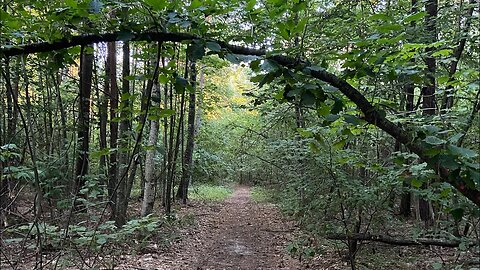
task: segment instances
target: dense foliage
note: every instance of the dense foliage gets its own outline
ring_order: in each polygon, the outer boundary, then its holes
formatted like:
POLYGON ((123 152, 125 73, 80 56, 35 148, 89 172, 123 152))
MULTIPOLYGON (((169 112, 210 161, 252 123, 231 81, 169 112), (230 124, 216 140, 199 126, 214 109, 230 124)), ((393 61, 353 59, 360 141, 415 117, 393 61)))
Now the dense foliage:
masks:
MULTIPOLYGON (((433 239, 459 247, 458 254, 466 258, 451 264, 468 264, 479 247, 480 231, 480 125, 479 18, 479 0, 444 2, 435 0, 389 1, 218 0, 164 1, 51 0, 47 1, 0 0, 0 109, 0 224, 2 247, 10 247, 0 258, 13 267, 24 250, 37 250, 39 254, 50 250, 67 249, 86 258, 103 249, 121 245, 118 241, 135 234, 142 243, 168 219, 176 198, 186 204, 190 184, 202 183, 217 184, 240 183, 267 187, 286 212, 297 219, 308 236, 318 240, 328 238, 345 242, 348 252, 347 258, 353 270, 362 243, 373 235, 420 241, 433 239), (134 194, 142 200, 140 217, 132 213, 131 201, 134 194)), ((319 247, 309 241, 306 254, 313 256, 319 247)), ((33 259, 42 266, 42 255, 33 259)))

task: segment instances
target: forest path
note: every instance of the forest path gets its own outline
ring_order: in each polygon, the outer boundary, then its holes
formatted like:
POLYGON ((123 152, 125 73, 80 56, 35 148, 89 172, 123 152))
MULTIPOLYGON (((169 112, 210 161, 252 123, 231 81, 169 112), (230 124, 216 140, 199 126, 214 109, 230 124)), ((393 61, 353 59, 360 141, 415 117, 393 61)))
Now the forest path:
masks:
POLYGON ((148 264, 138 265, 144 269, 195 269, 199 270, 238 269, 252 270, 257 269, 300 269, 300 263, 287 254, 286 247, 294 229, 294 223, 285 220, 274 205, 265 203, 260 203, 252 201, 249 187, 238 186, 230 198, 222 203, 195 205, 187 209, 190 215, 195 215, 195 225, 188 228, 183 233, 182 240, 178 243, 168 252, 164 254, 158 254, 154 257, 143 261, 148 264))

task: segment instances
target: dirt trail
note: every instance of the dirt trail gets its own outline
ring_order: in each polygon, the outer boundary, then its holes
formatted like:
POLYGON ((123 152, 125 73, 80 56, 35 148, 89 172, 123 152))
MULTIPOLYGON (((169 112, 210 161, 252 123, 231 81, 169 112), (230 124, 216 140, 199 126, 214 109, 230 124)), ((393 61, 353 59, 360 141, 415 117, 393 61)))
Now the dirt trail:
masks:
POLYGON ((291 238, 291 233, 293 229, 293 223, 285 220, 273 205, 253 202, 250 196, 250 191, 248 187, 237 187, 231 197, 221 204, 203 205, 199 209, 195 206, 191 210, 195 216, 196 225, 184 232, 183 240, 175 245, 174 249, 170 252, 139 260, 138 269, 191 269, 204 270, 211 269, 243 269, 247 270, 260 269, 299 269, 300 263, 286 254, 286 246, 291 238))

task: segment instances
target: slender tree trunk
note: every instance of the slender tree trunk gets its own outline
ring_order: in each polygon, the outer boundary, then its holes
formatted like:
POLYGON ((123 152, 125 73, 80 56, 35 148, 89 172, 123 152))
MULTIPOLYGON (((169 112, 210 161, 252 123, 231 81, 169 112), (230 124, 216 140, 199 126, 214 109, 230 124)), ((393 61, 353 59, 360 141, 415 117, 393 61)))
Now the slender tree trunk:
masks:
MULTIPOLYGON (((400 204, 400 208, 399 210, 401 215, 407 218, 411 216, 411 193, 407 190, 405 190, 402 194, 400 204)), ((408 115, 412 113, 414 109, 414 86, 411 82, 407 82, 407 84, 405 87, 405 92, 406 104, 405 108, 407 112, 406 114, 408 115)), ((398 145, 398 150, 397 147, 396 147, 396 151, 400 151, 401 145, 397 139, 396 143, 396 146, 398 145)), ((404 189, 408 189, 410 185, 404 181, 403 185, 404 189)))
POLYGON ((108 171, 108 184, 107 186, 110 206, 112 215, 111 218, 114 219, 115 214, 116 192, 115 188, 116 188, 118 176, 117 156, 118 124, 117 118, 118 102, 118 95, 117 74, 116 42, 109 42, 107 45, 107 50, 106 71, 109 88, 110 102, 110 126, 109 124, 110 132, 110 153, 108 171))
MULTIPOLYGON (((159 120, 154 119, 150 121, 150 129, 148 141, 148 145, 152 149, 148 149, 146 153, 145 166, 145 183, 143 200, 141 212, 141 216, 145 216, 151 213, 153 209, 155 198, 155 183, 156 181, 154 172, 155 164, 156 147, 158 139, 159 125, 159 120)), ((160 86, 157 84, 154 88, 153 96, 160 96, 160 86)))
POLYGON ((14 78, 12 82, 10 75, 9 60, 6 60, 6 69, 5 73, 8 77, 4 80, 8 80, 11 86, 11 91, 6 90, 7 98, 7 130, 6 137, 9 141, 13 143, 15 138, 16 130, 18 119, 18 110, 14 104, 18 103, 18 95, 19 81, 19 77, 14 78))
POLYGON ((127 97, 122 99, 120 111, 120 119, 119 136, 120 138, 119 145, 118 170, 119 168, 116 210, 116 224, 119 228, 126 223, 126 200, 128 200, 127 189, 129 154, 129 143, 130 139, 129 132, 129 127, 131 126, 129 109, 130 105, 129 95, 130 97, 130 84, 126 77, 130 75, 130 45, 128 41, 123 43, 122 85, 122 96, 127 97))
MULTIPOLYGON (((60 89, 61 77, 60 73, 51 72, 52 81, 54 82, 55 93, 57 102, 57 109, 60 115, 60 125, 61 139, 59 144, 60 154, 63 158, 63 170, 67 173, 69 166, 69 157, 67 149, 68 142, 67 125, 67 116, 61 95, 60 89)), ((66 176, 68 177, 68 173, 66 176)))
MULTIPOLYGON (((16 143, 14 134, 16 133, 17 117, 15 116, 17 113, 15 104, 18 104, 18 82, 12 84, 10 68, 10 58, 5 58, 5 68, 2 72, 2 77, 4 78, 6 87, 7 111, 6 117, 7 119, 5 137, 5 141, 0 144, 1 147, 5 143, 12 144, 16 143)), ((8 177, 3 177, 3 168, 6 167, 13 166, 13 160, 8 159, 4 161, 0 161, 0 228, 8 225, 8 213, 12 203, 10 187, 12 179, 8 177)))
MULTIPOLYGON (((107 148, 107 132, 108 110, 108 95, 110 91, 110 82, 108 76, 108 72, 105 80, 104 89, 103 93, 98 93, 98 87, 97 90, 97 96, 99 107, 98 105, 99 123, 99 148, 102 150, 107 148)), ((106 176, 108 174, 107 161, 107 155, 103 155, 100 157, 99 172, 102 176, 106 176)), ((106 62, 106 67, 108 64, 106 62)))
MULTIPOLYGON (((415 85, 409 79, 406 83, 404 90, 405 104, 406 115, 408 116, 414 112, 414 105, 415 85)), ((401 215, 407 218, 411 216, 411 202, 412 198, 411 193, 407 190, 402 193, 400 204, 399 211, 401 215)), ((414 14, 418 12, 417 4, 417 0, 411 0, 411 13, 414 14)), ((396 151, 401 151, 401 144, 396 139, 396 151)), ((413 33, 416 26, 416 22, 411 22, 410 26, 411 26, 413 33)), ((411 186, 405 182, 403 184, 403 188, 408 189, 411 186)), ((409 39, 414 41, 414 38, 409 39)), ((411 60, 412 63, 415 60, 411 60)))
MULTIPOLYGON (((435 98, 436 82, 435 78, 436 66, 436 59, 430 55, 428 55, 425 61, 427 66, 427 85, 423 87, 423 100, 422 107, 424 116, 431 116, 436 114, 436 103, 435 98)), ((436 24, 438 4, 437 0, 428 0, 426 3, 427 16, 425 21, 426 25, 425 29, 428 36, 429 42, 435 42, 437 39, 437 33, 436 24)), ((424 221, 427 226, 433 224, 433 217, 430 210, 430 202, 423 198, 419 198, 419 214, 422 221, 424 221)), ((426 50, 428 54, 432 53, 433 47, 426 50)))
MULTIPOLYGON (((162 166, 162 170, 161 170, 164 174, 160 175, 161 179, 162 201, 162 206, 166 207, 167 186, 168 172, 168 165, 170 153, 170 149, 171 147, 169 143, 170 142, 169 137, 169 120, 173 119, 171 117, 167 118, 164 118, 163 123, 164 127, 163 138, 163 143, 165 150, 162 166)), ((171 98, 172 88, 171 84, 166 84, 164 88, 164 108, 168 108, 169 104, 171 104, 171 98)), ((169 109, 172 109, 171 105, 169 109)))
POLYGON ((196 62, 192 61, 190 64, 190 71, 191 81, 193 89, 189 96, 188 126, 187 135, 187 142, 183 160, 184 167, 182 169, 182 176, 180 184, 176 195, 177 199, 182 199, 182 203, 185 204, 187 203, 188 195, 188 188, 190 180, 192 176, 193 168, 193 156, 194 146, 195 132, 195 128, 196 100, 196 62))
MULTIPOLYGON (((77 196, 81 195, 80 191, 85 182, 85 177, 88 173, 89 165, 89 143, 90 113, 90 101, 92 81, 93 65, 93 60, 94 56, 92 51, 94 47, 88 46, 86 47, 82 47, 81 53, 80 74, 80 84, 79 105, 79 109, 77 125, 77 145, 78 149, 75 168, 75 183, 74 192, 77 196)), ((77 210, 82 204, 77 202, 76 204, 77 210)))
MULTIPOLYGON (((19 110, 19 114, 21 117, 23 125, 23 129, 25 130, 25 136, 26 146, 30 155, 31 160, 33 167, 35 182, 35 190, 36 192, 34 202, 34 207, 35 219, 39 220, 38 219, 42 213, 42 203, 43 193, 40 184, 39 180, 39 176, 36 164, 36 149, 35 143, 36 139, 33 127, 32 111, 32 107, 30 89, 30 83, 29 78, 27 73, 26 64, 27 56, 22 56, 21 60, 23 81, 24 84, 23 87, 25 90, 25 100, 26 120, 22 115, 21 111, 19 110)), ((19 108, 19 103, 13 104, 18 108, 19 108)), ((9 86, 10 90, 13 87, 9 86)))

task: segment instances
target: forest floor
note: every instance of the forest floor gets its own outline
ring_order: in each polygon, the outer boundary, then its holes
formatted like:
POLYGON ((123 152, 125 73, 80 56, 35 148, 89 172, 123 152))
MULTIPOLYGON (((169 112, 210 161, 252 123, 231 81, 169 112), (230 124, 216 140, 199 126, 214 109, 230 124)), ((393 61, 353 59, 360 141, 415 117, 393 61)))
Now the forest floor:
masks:
MULTIPOLYGON (((314 269, 345 270, 350 268, 346 261, 345 246, 337 241, 321 239, 315 240, 305 236, 294 221, 287 219, 274 204, 252 200, 250 187, 236 186, 232 195, 223 201, 193 200, 187 205, 175 205, 175 221, 161 228, 147 241, 137 241, 134 236, 126 242, 119 245, 114 245, 84 256, 77 256, 75 252, 68 256, 66 252, 61 251, 44 254, 44 262, 50 261, 50 265, 40 268, 36 267, 35 249, 28 253, 0 249, 0 254, 20 254, 19 262, 15 268, 9 268, 7 263, 0 260, 0 269, 89 269, 83 262, 98 266, 94 269, 180 270, 263 269, 314 269), (299 254, 305 256, 309 248, 316 249, 309 258, 300 258, 299 254), (62 259, 70 266, 52 263, 63 254, 62 259), (80 259, 82 264, 75 264, 80 259)), ((474 266, 480 266, 480 255, 469 252, 459 252, 454 249, 437 247, 407 247, 391 246, 379 243, 367 243, 359 252, 357 261, 358 269, 449 269, 456 265, 462 264, 470 266, 454 269, 479 269, 474 266)), ((133 204, 131 209, 138 213, 138 204, 133 204)))
MULTIPOLYGON (((307 238, 302 243, 313 241, 312 245, 322 251, 307 259, 291 256, 287 250, 299 242, 303 235, 295 222, 286 218, 274 204, 254 201, 251 196, 251 191, 249 187, 237 186, 231 197, 221 202, 202 201, 195 200, 188 205, 177 210, 177 214, 180 220, 192 221, 177 232, 179 241, 174 241, 166 250, 121 256, 115 269, 150 269, 201 270, 242 269, 247 270, 272 269, 317 269, 342 270, 351 269, 346 260, 345 247, 340 243, 334 241, 322 240, 321 243, 307 238)), ((432 264, 441 265, 442 261, 447 264, 458 260, 460 256, 467 261, 475 261, 471 254, 467 253, 461 256, 450 248, 402 247, 376 243, 370 243, 359 255, 358 268, 363 269, 433 269, 432 264)), ((460 269, 478 269, 469 267, 460 269)), ((301 250, 296 255, 305 252, 301 250)))
POLYGON ((184 215, 193 215, 195 226, 187 226, 181 233, 181 240, 173 245, 167 252, 160 254, 143 254, 139 259, 138 255, 124 258, 125 262, 119 269, 195 269, 200 270, 219 269, 302 269, 299 262, 287 254, 286 247, 292 238, 292 234, 295 230, 294 223, 285 219, 274 205, 265 203, 259 203, 252 201, 249 187, 239 186, 235 190, 231 197, 220 203, 194 203, 179 212, 184 215))

